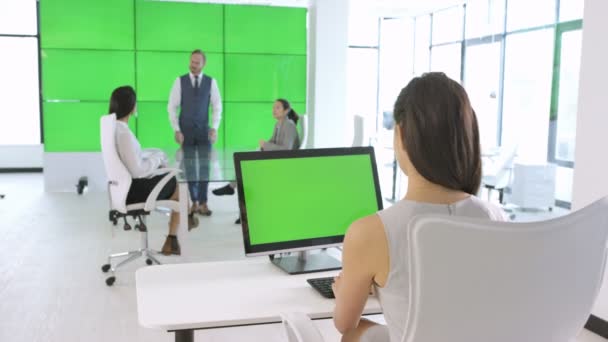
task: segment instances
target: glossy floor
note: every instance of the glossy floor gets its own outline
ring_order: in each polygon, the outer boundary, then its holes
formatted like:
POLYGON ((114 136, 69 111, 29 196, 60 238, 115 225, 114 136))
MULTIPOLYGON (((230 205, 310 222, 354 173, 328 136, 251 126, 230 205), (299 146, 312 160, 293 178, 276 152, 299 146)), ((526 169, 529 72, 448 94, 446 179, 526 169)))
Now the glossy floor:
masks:
MULTIPOLYGON (((107 220, 107 199, 104 194, 44 193, 41 174, 0 174, 0 192, 7 195, 0 202, 0 341, 43 341, 48 342, 95 341, 141 341, 151 342, 172 340, 172 334, 140 327, 137 321, 134 281, 134 269, 142 266, 143 261, 119 272, 116 284, 112 287, 106 287, 100 268, 108 252, 136 247, 139 241, 137 233, 115 230, 114 238, 107 220)), ((195 247, 193 259, 202 261, 243 259, 241 228, 233 223, 237 216, 235 197, 222 198, 212 197, 210 206, 215 211, 212 217, 202 219, 201 226, 188 235, 195 247)), ((263 326, 196 331, 197 339, 203 341, 284 341, 280 324, 263 326)), ((166 233, 166 216, 154 215, 149 222, 150 240, 153 247, 160 248, 166 233)), ((338 341, 339 337, 330 320, 316 322, 327 341, 338 341)), ((607 341, 585 330, 579 338, 579 342, 607 341)), ((178 262, 179 258, 162 258, 166 262, 178 262)), ((526 214, 528 219, 534 219, 534 214, 526 214)))

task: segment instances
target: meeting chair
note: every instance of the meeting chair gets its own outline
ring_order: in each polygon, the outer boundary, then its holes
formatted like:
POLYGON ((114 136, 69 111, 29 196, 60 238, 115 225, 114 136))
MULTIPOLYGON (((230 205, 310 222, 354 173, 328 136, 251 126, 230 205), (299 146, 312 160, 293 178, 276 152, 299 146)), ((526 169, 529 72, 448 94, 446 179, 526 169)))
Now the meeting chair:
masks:
POLYGON ((101 149, 105 170, 108 178, 109 214, 109 219, 115 227, 121 218, 124 222, 123 229, 128 230, 133 229, 126 219, 131 216, 135 221, 134 230, 141 233, 141 244, 139 249, 131 251, 108 255, 108 262, 101 267, 102 271, 110 274, 106 281, 107 286, 112 286, 116 280, 115 271, 141 257, 146 257, 146 265, 161 264, 155 256, 161 253, 149 248, 146 222, 145 219, 154 209, 179 210, 179 202, 171 200, 157 200, 158 195, 168 181, 179 173, 180 169, 164 168, 157 170, 158 174, 167 173, 152 191, 145 202, 126 205, 127 196, 132 180, 131 175, 120 159, 116 146, 115 134, 116 128, 116 115, 103 115, 100 121, 101 149), (111 262, 118 258, 127 258, 116 264, 111 262))
POLYGON ((504 189, 508 187, 511 181, 513 165, 517 152, 517 146, 502 146, 489 153, 482 153, 483 163, 482 183, 484 188, 486 188, 488 196, 488 201, 490 201, 492 190, 498 191, 499 195, 499 203, 504 205, 504 189))
POLYGON ((354 125, 353 143, 352 144, 353 147, 358 147, 368 145, 370 145, 365 143, 365 119, 363 116, 359 115, 354 115, 353 119, 354 125))
MULTIPOLYGON (((404 290, 410 295, 402 342, 428 342, 447 341, 456 342, 487 341, 498 342, 531 341, 574 342, 587 321, 602 283, 606 262, 608 227, 608 196, 574 213, 548 221, 521 223, 501 222, 449 216, 423 215, 414 218, 408 225, 409 242, 407 254, 411 277, 409 288, 404 290)), ((300 315, 297 321, 285 313, 283 324, 296 331, 291 336, 309 336, 305 330, 313 326, 300 315)), ((315 340, 293 339, 289 341, 307 342, 315 340)))
POLYGON ((324 341, 322 335, 314 324, 305 313, 299 312, 292 312, 288 313, 281 313, 282 323, 285 335, 285 340, 288 342, 309 342, 316 341, 320 342, 324 341))
POLYGON ((522 209, 538 209, 552 211, 555 204, 556 173, 557 169, 556 164, 548 163, 515 163, 513 169, 513 181, 511 187, 511 195, 508 202, 522 209))

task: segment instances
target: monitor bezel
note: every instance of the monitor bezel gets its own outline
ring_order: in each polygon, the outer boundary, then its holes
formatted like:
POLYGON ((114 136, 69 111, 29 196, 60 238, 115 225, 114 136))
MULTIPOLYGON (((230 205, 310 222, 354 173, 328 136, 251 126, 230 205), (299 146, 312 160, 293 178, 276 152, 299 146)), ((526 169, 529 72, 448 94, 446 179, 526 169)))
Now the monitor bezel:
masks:
POLYGON ((289 252, 304 251, 314 249, 326 248, 340 246, 344 240, 344 235, 331 236, 319 238, 296 240, 272 243, 252 245, 250 241, 247 213, 246 199, 244 194, 241 164, 242 161, 297 158, 342 156, 355 155, 367 155, 370 157, 378 210, 383 210, 383 205, 374 148, 370 146, 364 147, 333 148, 313 149, 270 151, 240 152, 234 153, 234 161, 237 184, 238 199, 245 252, 245 256, 258 256, 289 252))

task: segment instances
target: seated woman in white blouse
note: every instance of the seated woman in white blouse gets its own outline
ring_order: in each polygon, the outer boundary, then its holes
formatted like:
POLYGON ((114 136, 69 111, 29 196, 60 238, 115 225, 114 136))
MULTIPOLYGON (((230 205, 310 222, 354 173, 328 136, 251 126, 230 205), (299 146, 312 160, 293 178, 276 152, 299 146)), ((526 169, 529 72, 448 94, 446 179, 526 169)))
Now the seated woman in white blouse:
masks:
MULTIPOLYGON (((166 165, 167 159, 165 154, 160 151, 143 151, 139 142, 128 126, 129 119, 136 111, 136 94, 132 86, 124 86, 115 89, 111 95, 109 112, 116 115, 117 121, 115 136, 118 154, 121 160, 132 176, 132 182, 126 200, 127 204, 145 202, 151 192, 154 188, 166 174, 157 174, 156 170, 166 165)), ((181 251, 176 234, 179 223, 179 213, 174 211, 171 215, 169 223, 169 233, 161 250, 164 255, 180 255, 181 251)), ((158 196, 158 200, 178 200, 179 196, 177 182, 174 177, 165 185, 158 196)), ((198 223, 195 216, 189 215, 189 229, 196 227, 198 223)))

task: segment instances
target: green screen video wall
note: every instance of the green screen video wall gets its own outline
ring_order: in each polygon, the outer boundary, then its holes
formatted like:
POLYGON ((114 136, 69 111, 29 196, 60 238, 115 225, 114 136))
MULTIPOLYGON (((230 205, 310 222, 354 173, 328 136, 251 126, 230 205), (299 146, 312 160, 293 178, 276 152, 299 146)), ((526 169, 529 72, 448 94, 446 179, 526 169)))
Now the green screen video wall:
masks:
POLYGON ((131 127, 144 147, 177 148, 168 118, 167 105, 170 90, 176 78, 188 72, 190 52, 198 47, 207 53, 207 63, 203 72, 217 80, 223 103, 223 112, 217 145, 232 148, 256 148, 260 139, 270 138, 274 123, 271 113, 273 101, 277 98, 288 98, 296 112, 306 112, 306 52, 307 48, 306 9, 260 6, 228 5, 142 0, 43 0, 40 4, 40 24, 42 71, 44 143, 46 152, 66 152, 99 151, 99 118, 108 112, 109 97, 113 89, 122 85, 134 85, 138 95, 138 116, 131 119, 131 127))

